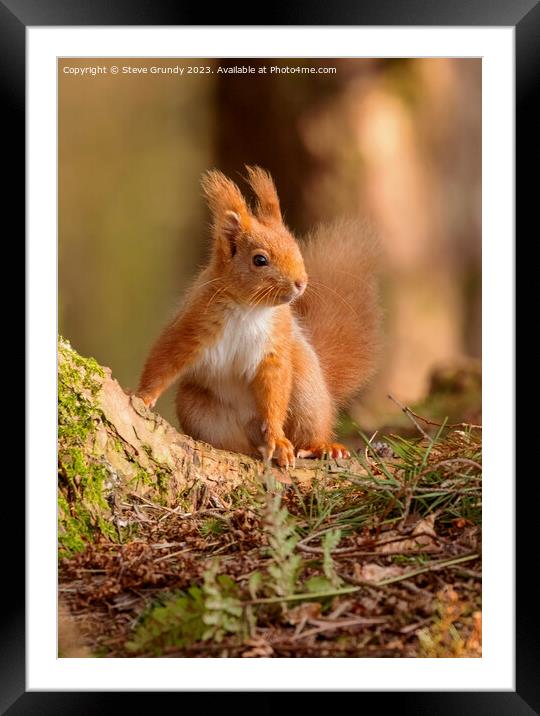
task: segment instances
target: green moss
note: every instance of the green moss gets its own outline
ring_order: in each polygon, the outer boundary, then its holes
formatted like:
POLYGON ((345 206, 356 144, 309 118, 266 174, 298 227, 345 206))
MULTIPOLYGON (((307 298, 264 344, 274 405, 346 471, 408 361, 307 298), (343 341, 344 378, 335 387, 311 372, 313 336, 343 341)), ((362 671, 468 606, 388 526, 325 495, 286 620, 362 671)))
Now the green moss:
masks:
POLYGON ((153 485, 154 481, 153 477, 145 470, 141 468, 137 468, 135 475, 129 480, 129 484, 136 489, 142 484, 145 485, 153 485))
POLYGON ((104 378, 104 371, 93 358, 83 358, 74 351, 66 341, 61 338, 59 342, 58 381, 58 435, 59 441, 75 441, 82 445, 96 422, 101 416, 92 399, 99 392, 100 382, 95 378, 104 378))
POLYGON ((58 501, 58 513, 59 531, 58 535, 59 551, 59 557, 62 558, 83 550, 86 544, 92 537, 92 526, 89 514, 77 504, 73 503, 69 503, 63 493, 59 490, 58 501))
POLYGON ((97 521, 97 525, 102 534, 103 534, 113 541, 117 541, 119 537, 119 534, 115 525, 108 521, 98 516, 97 521))
POLYGON ((161 470, 157 473, 156 478, 158 488, 160 497, 162 500, 166 500, 167 491, 170 478, 170 472, 161 470))
POLYGON ((167 504, 168 486, 171 476, 169 470, 160 470, 155 475, 141 468, 139 466, 136 470, 135 475, 129 480, 129 484, 133 486, 134 489, 138 489, 141 485, 145 485, 153 487, 157 487, 157 502, 160 504, 167 504))
POLYGON ((223 498, 224 503, 230 505, 232 509, 249 508, 259 504, 261 497, 261 493, 257 482, 253 482, 252 485, 241 484, 236 486, 231 490, 224 493, 223 498))
POLYGON ((87 441, 102 416, 94 401, 101 384, 99 378, 104 378, 104 371, 94 359, 81 357, 72 349, 67 341, 59 339, 58 384, 58 423, 59 477, 58 504, 59 534, 59 548, 61 556, 83 550, 86 542, 91 540, 96 529, 109 537, 115 537, 115 527, 98 516, 99 508, 108 508, 104 496, 104 482, 109 479, 109 472, 101 457, 89 455, 87 441))
POLYGON ((222 518, 221 519, 215 518, 208 518, 202 522, 199 528, 200 534, 205 537, 214 536, 218 536, 224 534, 229 528, 226 520, 222 518))
POLYGON ((109 471, 105 466, 96 462, 92 462, 83 452, 81 448, 73 447, 65 456, 63 461, 64 473, 69 486, 80 494, 87 501, 102 507, 108 507, 103 495, 103 488, 105 480, 109 478, 109 471))

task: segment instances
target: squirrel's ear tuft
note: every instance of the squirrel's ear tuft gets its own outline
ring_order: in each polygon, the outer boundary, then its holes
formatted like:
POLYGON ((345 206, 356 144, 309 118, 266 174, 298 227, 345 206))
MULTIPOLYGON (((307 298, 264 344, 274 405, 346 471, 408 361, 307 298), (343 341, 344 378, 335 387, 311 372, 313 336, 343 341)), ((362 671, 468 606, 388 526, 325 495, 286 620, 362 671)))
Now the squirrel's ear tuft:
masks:
POLYGON ((268 172, 257 166, 246 166, 248 177, 248 181, 254 192, 257 199, 256 214, 258 219, 263 223, 282 222, 279 200, 275 186, 271 176, 268 172))
POLYGON ((203 191, 205 195, 212 213, 215 217, 221 215, 226 211, 233 211, 239 214, 241 218, 249 212, 245 200, 236 184, 221 172, 216 170, 211 170, 204 173, 201 180, 203 191))
POLYGON ((221 172, 216 170, 211 170, 202 175, 202 187, 213 217, 213 228, 215 239, 223 244, 223 248, 230 257, 236 252, 237 241, 242 232, 248 230, 250 226, 250 213, 245 200, 236 184, 221 172))

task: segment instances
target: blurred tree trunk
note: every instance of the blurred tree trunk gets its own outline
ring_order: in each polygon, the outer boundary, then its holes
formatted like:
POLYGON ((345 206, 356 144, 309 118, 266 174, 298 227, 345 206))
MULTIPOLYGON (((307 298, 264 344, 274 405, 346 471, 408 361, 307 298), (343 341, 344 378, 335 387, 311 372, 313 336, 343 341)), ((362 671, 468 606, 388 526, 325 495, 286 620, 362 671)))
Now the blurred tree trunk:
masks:
MULTIPOLYGON (((216 141, 215 148, 218 167, 237 182, 245 173, 244 164, 258 164, 270 171, 278 187, 282 207, 292 227, 302 226, 302 202, 298 194, 298 188, 303 186, 304 175, 309 172, 310 159, 299 141, 297 132, 287 131, 285 127, 294 127, 297 121, 297 109, 283 94, 283 85, 280 77, 267 74, 243 76, 224 74, 217 79, 216 100, 216 141)), ((250 60, 249 64, 258 68, 267 65, 266 60, 250 60)), ((237 64, 234 60, 220 60, 220 67, 231 67, 237 64)))
MULTIPOLYGON (((334 75, 316 74, 274 74, 270 72, 272 66, 301 66, 336 65, 336 61, 319 59, 305 60, 292 59, 282 60, 249 59, 243 60, 224 59, 219 61, 219 67, 226 68, 248 64, 256 68, 256 73, 250 75, 218 74, 216 92, 215 154, 218 167, 235 180, 239 180, 246 164, 258 164, 270 171, 276 183, 286 223, 296 232, 303 233, 312 227, 313 215, 305 209, 311 205, 309 194, 312 181, 321 171, 320 159, 303 140, 302 123, 325 101, 332 102, 332 98, 338 96, 350 78, 351 71, 358 72, 351 63, 340 59, 338 72, 334 75)), ((367 61, 360 71, 370 70, 367 61)), ((331 218, 333 212, 329 212, 327 218, 331 218)))

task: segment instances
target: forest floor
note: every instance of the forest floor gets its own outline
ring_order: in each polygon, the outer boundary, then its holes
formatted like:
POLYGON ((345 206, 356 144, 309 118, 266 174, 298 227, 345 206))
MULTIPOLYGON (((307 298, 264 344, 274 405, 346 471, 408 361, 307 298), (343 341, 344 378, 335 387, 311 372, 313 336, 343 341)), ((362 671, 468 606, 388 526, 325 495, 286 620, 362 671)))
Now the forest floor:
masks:
POLYGON ((61 609, 70 615, 60 619, 60 656, 137 657, 481 657, 481 427, 462 423, 448 426, 431 424, 409 412, 417 437, 390 435, 366 442, 356 455, 365 470, 362 475, 347 472, 347 461, 329 461, 325 472, 306 482, 292 481, 284 472, 281 480, 269 473, 261 486, 240 486, 219 497, 206 490, 193 512, 174 509, 138 497, 123 506, 128 517, 121 544, 104 539, 61 561, 59 579, 61 609))

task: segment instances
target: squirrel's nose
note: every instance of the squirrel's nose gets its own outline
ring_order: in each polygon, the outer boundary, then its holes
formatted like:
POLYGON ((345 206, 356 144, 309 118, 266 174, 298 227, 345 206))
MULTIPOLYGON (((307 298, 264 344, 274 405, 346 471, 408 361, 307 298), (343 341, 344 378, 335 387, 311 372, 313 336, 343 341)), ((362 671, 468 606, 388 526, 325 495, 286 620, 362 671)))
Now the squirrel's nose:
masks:
POLYGON ((298 280, 297 279, 294 283, 295 287, 300 295, 301 294, 303 293, 306 287, 307 283, 306 281, 298 280))

